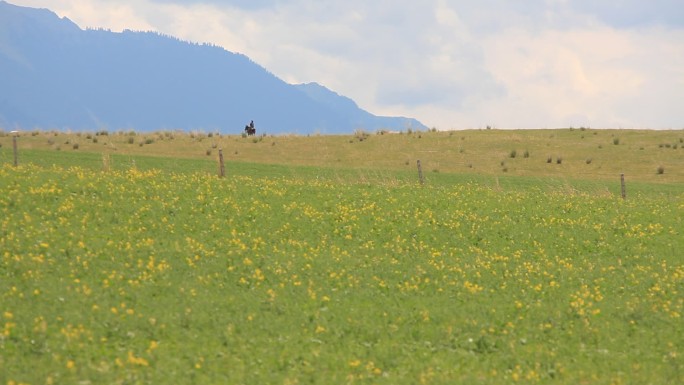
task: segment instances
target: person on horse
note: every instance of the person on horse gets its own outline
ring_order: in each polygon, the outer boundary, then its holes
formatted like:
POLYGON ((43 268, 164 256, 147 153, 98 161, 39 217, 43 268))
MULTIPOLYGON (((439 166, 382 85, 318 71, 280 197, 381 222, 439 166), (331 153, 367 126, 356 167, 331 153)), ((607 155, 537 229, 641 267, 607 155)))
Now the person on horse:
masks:
POLYGON ((256 131, 253 120, 252 120, 249 125, 245 126, 245 130, 244 130, 247 134, 248 136, 255 135, 256 131))

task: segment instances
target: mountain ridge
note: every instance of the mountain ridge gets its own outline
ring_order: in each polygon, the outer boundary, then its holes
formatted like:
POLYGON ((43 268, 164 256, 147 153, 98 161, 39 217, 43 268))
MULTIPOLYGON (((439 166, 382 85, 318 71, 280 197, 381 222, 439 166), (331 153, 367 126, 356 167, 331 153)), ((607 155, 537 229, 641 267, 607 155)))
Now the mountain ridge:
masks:
POLYGON ((0 97, 0 127, 89 130, 105 129, 150 131, 167 129, 206 130, 228 133, 241 132, 247 122, 254 119, 258 133, 330 134, 351 132, 357 129, 372 130, 386 129, 395 130, 426 128, 419 121, 409 118, 376 116, 358 107, 355 102, 316 83, 297 85, 288 84, 244 55, 232 52, 216 45, 192 43, 155 32, 139 32, 128 30, 113 32, 103 29, 82 29, 66 17, 61 18, 50 10, 21 7, 0 0, 0 83, 6 91, 0 97))

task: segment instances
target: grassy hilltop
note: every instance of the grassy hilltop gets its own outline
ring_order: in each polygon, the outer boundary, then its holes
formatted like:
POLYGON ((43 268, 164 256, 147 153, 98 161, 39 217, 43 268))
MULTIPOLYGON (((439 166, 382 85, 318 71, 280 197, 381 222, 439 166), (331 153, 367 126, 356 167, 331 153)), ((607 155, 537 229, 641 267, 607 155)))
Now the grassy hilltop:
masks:
POLYGON ((493 384, 684 384, 684 235, 683 132, 566 130, 550 131, 482 131, 296 137, 286 136, 248 138, 217 135, 31 132, 20 135, 20 166, 12 166, 12 139, 5 133, 0 140, 0 384, 493 384), (223 148, 229 176, 217 178, 217 149, 223 148), (619 172, 628 174, 628 200, 620 199, 619 172), (418 185, 415 161, 421 159, 428 182, 418 185))
MULTIPOLYGON (((263 136, 249 137, 199 133, 164 132, 141 134, 120 132, 112 133, 92 133, 26 132, 21 134, 20 143, 22 150, 45 150, 101 154, 116 156, 151 156, 178 159, 216 160, 219 149, 223 149, 226 162, 240 162, 292 166, 310 166, 331 169, 362 169, 372 171, 415 171, 417 160, 421 160, 425 174, 438 173, 497 176, 553 177, 571 180, 617 180, 622 172, 631 181, 671 183, 684 182, 684 131, 564 129, 550 130, 477 130, 437 132, 381 133, 329 136, 263 136)), ((11 154, 11 138, 4 132, 0 138, 0 160, 7 162, 11 154)), ((37 162, 46 157, 51 159, 55 157, 42 154, 34 157, 37 162)), ((27 160, 33 160, 27 153, 27 160)))

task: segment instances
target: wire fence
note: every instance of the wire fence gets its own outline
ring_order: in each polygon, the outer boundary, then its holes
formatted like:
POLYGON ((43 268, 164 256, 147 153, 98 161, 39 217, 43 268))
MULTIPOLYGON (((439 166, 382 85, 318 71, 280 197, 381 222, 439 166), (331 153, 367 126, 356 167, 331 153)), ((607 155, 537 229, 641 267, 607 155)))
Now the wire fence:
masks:
MULTIPOLYGON (((365 167, 348 168, 343 162, 338 162, 333 166, 305 166, 320 164, 320 160, 301 157, 288 160, 292 163, 273 165, 261 164, 231 159, 226 164, 222 149, 203 159, 175 158, 136 155, 92 153, 73 151, 52 151, 23 149, 17 143, 17 136, 13 136, 10 145, 0 143, 0 164, 13 164, 30 163, 42 166, 82 167, 121 170, 133 167, 144 169, 155 168, 171 172, 199 172, 221 176, 243 175, 281 176, 303 178, 325 178, 343 181, 389 184, 410 183, 445 185, 456 183, 484 183, 496 188, 523 188, 535 186, 552 190, 559 189, 603 192, 627 197, 631 191, 645 191, 653 188, 655 182, 660 182, 660 190, 675 192, 684 192, 684 167, 652 170, 605 170, 594 167, 590 170, 583 170, 575 164, 571 172, 563 169, 568 161, 545 160, 549 167, 540 171, 540 167, 525 167, 525 163, 510 164, 504 161, 494 166, 485 167, 456 159, 446 162, 442 156, 435 160, 430 159, 438 151, 422 151, 421 159, 407 160, 404 164, 386 168, 384 164, 365 167)), ((684 151, 675 155, 684 163, 684 151)))

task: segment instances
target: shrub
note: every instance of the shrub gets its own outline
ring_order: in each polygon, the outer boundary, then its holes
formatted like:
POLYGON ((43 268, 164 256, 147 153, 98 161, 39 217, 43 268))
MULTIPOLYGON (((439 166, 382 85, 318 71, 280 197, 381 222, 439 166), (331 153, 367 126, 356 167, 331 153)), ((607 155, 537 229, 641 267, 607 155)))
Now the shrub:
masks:
POLYGON ((145 140, 145 144, 150 144, 154 143, 154 139, 152 138, 148 138, 145 140))
POLYGON ((355 138, 359 141, 363 141, 369 137, 370 136, 367 132, 363 131, 365 130, 357 129, 354 134, 355 138))
POLYGON ((209 156, 212 154, 212 150, 211 149, 207 149, 206 151, 206 155, 209 156))
POLYGON ((664 166, 659 166, 657 169, 657 174, 661 175, 664 174, 665 168, 664 170, 664 166))
POLYGON ((556 160, 557 165, 558 164, 562 164, 562 157, 558 156, 556 160))
POLYGON ((618 137, 614 137, 616 138, 613 138, 613 144, 615 145, 619 145, 620 143, 620 139, 618 137))
POLYGON ((127 140, 127 143, 130 144, 134 144, 135 140, 135 138, 131 136, 129 136, 127 140))
POLYGON ((529 158, 530 156, 529 150, 525 150, 524 155, 523 154, 524 158, 529 158))
POLYGON ((588 158, 585 160, 586 164, 591 164, 593 160, 591 159, 593 158, 588 158))
POLYGON ((547 163, 552 163, 552 158, 553 157, 549 156, 547 158, 547 163))
POLYGON ((509 155, 511 159, 512 158, 516 158, 517 154, 517 152, 515 149, 511 151, 509 155))
POLYGON ((79 145, 78 143, 74 143, 72 147, 75 151, 76 150, 79 149, 79 145))

